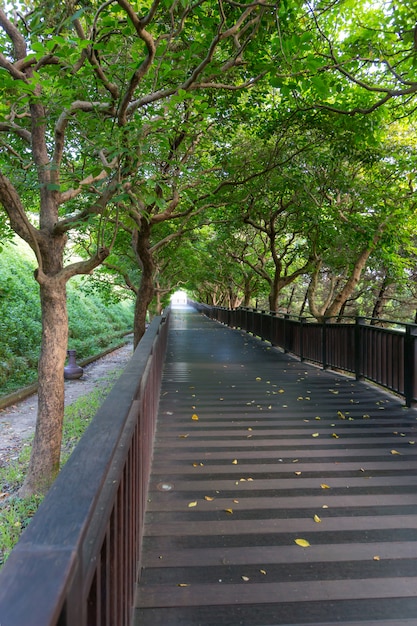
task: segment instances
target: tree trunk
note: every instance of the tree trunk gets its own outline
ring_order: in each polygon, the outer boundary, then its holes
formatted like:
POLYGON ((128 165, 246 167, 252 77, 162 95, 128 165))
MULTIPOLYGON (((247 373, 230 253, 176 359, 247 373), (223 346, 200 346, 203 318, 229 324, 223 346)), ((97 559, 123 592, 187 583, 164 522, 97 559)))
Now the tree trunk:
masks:
POLYGON ((308 301, 308 294, 309 288, 307 288, 305 292, 304 298, 299 312, 298 314, 301 318, 302 317, 306 308, 308 301))
POLYGON ((291 312, 292 304, 294 299, 296 287, 294 285, 291 291, 290 296, 290 297, 287 304, 287 314, 290 314, 291 312))
POLYGON ((282 288, 282 284, 280 278, 281 265, 276 266, 274 277, 269 283, 270 285, 270 291, 268 297, 269 307, 270 311, 277 311, 278 307, 278 303, 280 292, 282 288))
POLYGON ((371 325, 375 325, 377 324, 376 320, 382 316, 383 309, 387 298, 387 292, 389 285, 388 281, 387 276, 385 276, 380 287, 377 298, 374 305, 371 317, 372 317, 371 325))
POLYGON ((64 384, 63 371, 66 357, 68 334, 68 321, 66 301, 66 282, 63 278, 59 279, 53 277, 42 280, 40 287, 40 294, 42 317, 42 339, 40 357, 38 367, 39 386, 38 391, 38 416, 28 473, 23 485, 20 490, 19 495, 24 496, 36 493, 45 493, 51 485, 58 473, 59 469, 64 409, 64 384))
POLYGON ((150 246, 151 224, 144 222, 136 233, 135 251, 140 261, 142 272, 140 284, 136 297, 134 319, 134 347, 136 348, 146 329, 146 315, 150 304, 154 295, 154 272, 155 268, 150 246))
POLYGON ((250 277, 245 276, 244 287, 244 295, 243 306, 245 307, 249 307, 252 293, 251 282, 250 277))
POLYGON ((363 250, 356 262, 350 276, 341 290, 336 296, 326 311, 326 317, 337 317, 346 301, 353 293, 357 285, 371 253, 373 249, 373 246, 363 250))
POLYGON ((156 302, 155 307, 156 315, 161 315, 162 311, 162 307, 161 294, 159 287, 159 285, 158 283, 156 290, 156 302))

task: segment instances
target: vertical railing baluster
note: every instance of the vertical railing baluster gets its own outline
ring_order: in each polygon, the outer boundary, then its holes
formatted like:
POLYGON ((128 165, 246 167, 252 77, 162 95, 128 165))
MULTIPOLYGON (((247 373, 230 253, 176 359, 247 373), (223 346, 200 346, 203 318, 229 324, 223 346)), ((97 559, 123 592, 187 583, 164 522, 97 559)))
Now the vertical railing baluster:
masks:
POLYGON ((302 363, 304 360, 304 338, 305 318, 300 316, 299 321, 300 341, 300 359, 302 363))
POLYGON ((327 336, 326 327, 329 321, 327 318, 324 318, 321 327, 322 325, 322 367, 323 369, 327 369, 327 336))
POLYGON ((416 342, 417 328, 408 324, 406 327, 404 341, 404 388, 405 402, 407 407, 411 407, 414 403, 415 399, 415 390, 416 382, 415 384, 416 368, 416 342))
POLYGON ((361 380, 363 377, 364 368, 363 359, 363 331, 362 327, 365 323, 365 319, 362 317, 356 317, 355 322, 354 349, 354 360, 355 374, 356 380, 361 380))

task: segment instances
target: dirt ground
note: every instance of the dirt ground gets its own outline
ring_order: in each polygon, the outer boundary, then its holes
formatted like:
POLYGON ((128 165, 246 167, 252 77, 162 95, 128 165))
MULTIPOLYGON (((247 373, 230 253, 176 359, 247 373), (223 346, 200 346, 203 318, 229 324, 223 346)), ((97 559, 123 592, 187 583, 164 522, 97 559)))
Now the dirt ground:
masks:
MULTIPOLYGON (((37 411, 37 395, 35 394, 17 404, 0 411, 0 466, 16 458, 25 440, 34 433, 37 411)), ((88 394, 94 390, 107 384, 107 375, 111 372, 122 371, 131 357, 133 349, 131 342, 114 351, 102 358, 86 366, 82 378, 75 380, 65 380, 65 404, 69 405, 80 397, 88 394)))

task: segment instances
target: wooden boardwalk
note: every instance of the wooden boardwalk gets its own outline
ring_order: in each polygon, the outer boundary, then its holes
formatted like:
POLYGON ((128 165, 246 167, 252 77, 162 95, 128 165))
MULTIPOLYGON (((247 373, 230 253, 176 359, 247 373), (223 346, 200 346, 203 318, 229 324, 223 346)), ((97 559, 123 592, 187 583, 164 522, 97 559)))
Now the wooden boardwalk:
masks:
POLYGON ((368 384, 305 364, 242 332, 234 331, 190 311, 174 311, 162 391, 146 522, 141 575, 136 594, 134 626, 304 625, 385 626, 417 626, 417 411, 403 408, 400 401, 368 384))

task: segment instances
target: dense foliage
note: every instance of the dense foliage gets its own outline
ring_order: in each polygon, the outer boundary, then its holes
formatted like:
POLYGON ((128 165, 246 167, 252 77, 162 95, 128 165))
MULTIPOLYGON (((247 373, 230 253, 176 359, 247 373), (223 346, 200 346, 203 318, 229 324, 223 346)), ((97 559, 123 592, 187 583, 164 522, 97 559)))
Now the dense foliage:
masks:
MULTIPOLYGON (((1 271, 0 276, 0 387, 2 396, 36 380, 41 336, 41 325, 38 286, 33 277, 34 264, 33 258, 21 244, 11 243, 5 246, 0 254, 1 271)), ((132 329, 133 313, 131 300, 108 302, 98 293, 86 293, 82 281, 73 279, 68 287, 69 331, 68 348, 77 350, 77 360, 97 354, 120 341, 121 336, 132 329)))

